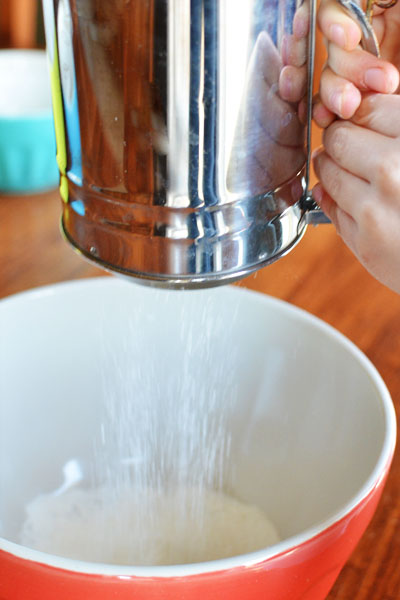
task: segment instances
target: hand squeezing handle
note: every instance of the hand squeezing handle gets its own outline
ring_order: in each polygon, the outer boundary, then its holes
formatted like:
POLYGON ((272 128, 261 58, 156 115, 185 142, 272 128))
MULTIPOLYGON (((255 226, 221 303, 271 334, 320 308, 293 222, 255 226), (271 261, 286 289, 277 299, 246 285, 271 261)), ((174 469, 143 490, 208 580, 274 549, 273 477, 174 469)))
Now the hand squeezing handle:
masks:
POLYGON ((380 56, 379 45, 375 33, 367 15, 357 3, 356 1, 352 0, 337 0, 343 7, 354 19, 360 26, 362 34, 361 45, 363 49, 378 57, 380 56))
POLYGON ((387 9, 393 6, 397 3, 397 0, 367 0, 366 12, 364 12, 357 2, 356 0, 338 0, 338 1, 360 26, 362 33, 361 45, 363 49, 378 57, 380 56, 379 44, 371 23, 373 6, 375 3, 378 7, 387 9))
MULTIPOLYGON (((379 58, 380 54, 379 44, 371 23, 372 11, 373 3, 382 8, 388 8, 397 3, 397 0, 368 0, 366 13, 364 12, 357 2, 357 0, 337 0, 346 11, 359 25, 362 33, 361 47, 375 56, 379 58)), ((306 210, 304 217, 307 224, 317 224, 330 223, 330 221, 316 205, 312 196, 312 192, 308 192, 305 198, 304 203, 306 210)))

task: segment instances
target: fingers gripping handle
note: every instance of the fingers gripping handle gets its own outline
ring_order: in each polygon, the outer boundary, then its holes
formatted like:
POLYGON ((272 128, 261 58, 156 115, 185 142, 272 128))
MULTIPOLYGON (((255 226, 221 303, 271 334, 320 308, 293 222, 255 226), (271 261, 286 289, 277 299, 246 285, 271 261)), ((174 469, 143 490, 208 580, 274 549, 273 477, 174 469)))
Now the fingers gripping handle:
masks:
POLYGON ((375 33, 371 24, 369 21, 367 16, 358 4, 352 0, 337 0, 341 5, 358 24, 360 26, 362 34, 361 45, 363 49, 378 57, 380 56, 379 45, 375 33))
MULTIPOLYGON (((341 5, 358 24, 360 26, 362 34, 361 44, 362 48, 377 57, 380 56, 379 44, 372 26, 367 16, 358 4, 353 0, 337 0, 341 5)), ((316 224, 330 223, 330 220, 316 204, 313 199, 312 192, 308 192, 303 204, 306 211, 304 216, 306 224, 316 224)))

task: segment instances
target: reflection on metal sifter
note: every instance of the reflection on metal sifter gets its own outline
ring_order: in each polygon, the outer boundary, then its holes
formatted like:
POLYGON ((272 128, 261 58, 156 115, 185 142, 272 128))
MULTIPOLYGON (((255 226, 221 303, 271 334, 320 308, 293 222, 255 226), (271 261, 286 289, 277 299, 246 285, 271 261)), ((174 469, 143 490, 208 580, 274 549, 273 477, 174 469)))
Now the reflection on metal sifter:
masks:
MULTIPOLYGON (((65 236, 80 253, 107 269, 138 278, 144 282, 178 288, 210 286, 234 281, 279 258, 293 247, 304 233, 307 223, 325 220, 308 193, 312 78, 314 57, 315 0, 305 0, 300 5, 294 0, 141 0, 43 0, 50 66, 63 206, 62 226, 65 236)), ((362 24, 365 48, 377 51, 376 41, 366 15, 350 0, 340 1, 362 24)))

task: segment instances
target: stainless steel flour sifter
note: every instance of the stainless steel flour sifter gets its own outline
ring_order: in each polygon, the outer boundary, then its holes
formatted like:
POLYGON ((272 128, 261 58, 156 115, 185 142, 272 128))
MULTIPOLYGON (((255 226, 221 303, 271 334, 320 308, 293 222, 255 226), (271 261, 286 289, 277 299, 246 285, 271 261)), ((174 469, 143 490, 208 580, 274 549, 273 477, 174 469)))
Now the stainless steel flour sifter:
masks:
MULTIPOLYGON (((106 268, 151 284, 180 288, 212 286, 234 281, 278 259, 296 245, 309 223, 323 222, 325 218, 315 205, 308 190, 310 143, 311 103, 315 45, 315 0, 135 0, 43 0, 55 119, 61 197, 63 201, 62 228, 66 238, 82 255, 106 268), (291 91, 287 84, 288 73, 296 85, 291 91)), ((350 0, 340 2, 361 23, 364 47, 377 54, 379 48, 365 12, 350 0)))

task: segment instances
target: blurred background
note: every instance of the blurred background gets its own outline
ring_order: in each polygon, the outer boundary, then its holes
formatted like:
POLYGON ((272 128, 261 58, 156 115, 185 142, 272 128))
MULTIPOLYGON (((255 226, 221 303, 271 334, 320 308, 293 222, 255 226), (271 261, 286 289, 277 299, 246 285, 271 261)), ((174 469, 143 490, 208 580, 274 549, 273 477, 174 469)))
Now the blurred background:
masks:
POLYGON ((41 4, 40 0, 0 0, 0 48, 45 48, 45 43, 41 4))
MULTIPOLYGON (((45 40, 41 0, 0 0, 0 49, 13 48, 25 49, 34 48, 45 49, 45 40)), ((326 54, 325 48, 320 35, 318 33, 316 47, 316 75, 314 85, 314 94, 318 89, 318 85, 320 73, 325 60, 326 54)), ((321 144, 321 132, 314 124, 312 131, 312 145, 313 149, 317 147, 321 144)), ((315 184, 315 177, 312 170, 312 184, 315 184)))

